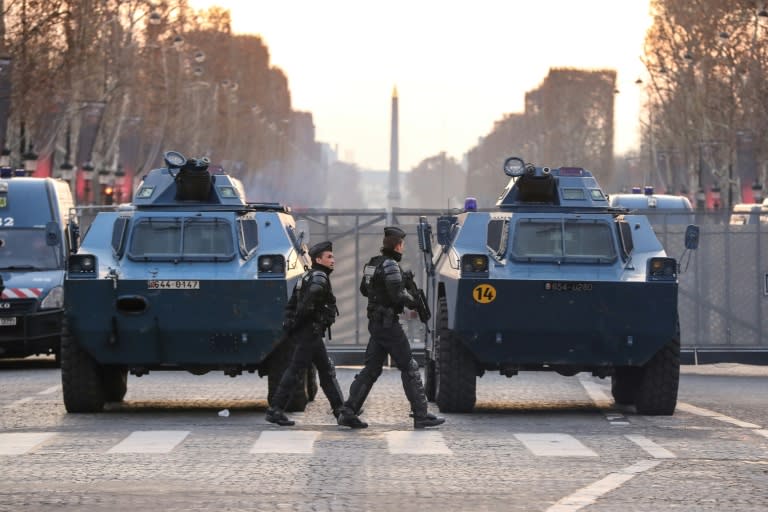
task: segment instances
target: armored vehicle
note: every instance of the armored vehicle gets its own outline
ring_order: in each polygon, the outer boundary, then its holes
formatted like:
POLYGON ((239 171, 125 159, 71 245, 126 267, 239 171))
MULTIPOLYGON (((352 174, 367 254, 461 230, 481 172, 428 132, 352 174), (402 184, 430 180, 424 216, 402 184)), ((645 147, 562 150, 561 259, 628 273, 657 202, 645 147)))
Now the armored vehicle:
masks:
MULTIPOLYGON (((476 379, 490 369, 509 377, 525 370, 550 370, 569 377, 585 371, 602 378, 611 376, 613 397, 618 404, 634 404, 639 413, 651 415, 672 414, 676 406, 679 375, 680 336, 677 303, 679 265, 675 258, 668 257, 645 216, 609 206, 607 197, 589 170, 573 167, 549 168, 536 166, 511 156, 503 167, 511 179, 492 211, 473 211, 471 205, 461 214, 437 218, 438 248, 433 256, 430 224, 422 217, 418 226, 419 245, 426 255, 430 302, 435 313, 425 357, 427 395, 445 412, 472 412, 476 399, 476 379)), ((698 228, 690 225, 686 231, 686 251, 698 245, 698 228)))
MULTIPOLYGON (((154 370, 186 370, 196 375, 217 369, 232 377, 245 371, 268 375, 270 397, 276 388, 289 355, 290 340, 280 339, 283 310, 294 284, 309 263, 302 234, 297 235, 294 220, 285 207, 276 203, 247 203, 240 182, 224 173, 209 173, 207 159, 187 159, 177 152, 165 153, 166 167, 150 171, 136 189, 133 203, 95 216, 76 253, 69 256, 66 280, 66 315, 61 350, 61 359, 64 402, 68 412, 99 412, 107 401, 121 401, 126 394, 128 373, 140 376, 154 370)), ((290 409, 301 410, 316 392, 315 375, 309 371, 294 394, 290 409)))
POLYGON ((36 354, 54 354, 58 356, 64 307, 64 278, 68 244, 67 231, 70 211, 74 205, 69 185, 65 181, 48 178, 17 177, 4 167, 0 181, 0 357, 24 357, 36 354))

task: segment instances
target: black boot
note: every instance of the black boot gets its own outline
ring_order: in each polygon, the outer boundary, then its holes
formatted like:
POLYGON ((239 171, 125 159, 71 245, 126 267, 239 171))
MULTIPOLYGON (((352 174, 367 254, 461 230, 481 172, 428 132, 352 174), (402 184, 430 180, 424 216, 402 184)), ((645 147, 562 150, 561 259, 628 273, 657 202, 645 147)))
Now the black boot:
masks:
POLYGON ((414 428, 419 429, 427 427, 431 427, 440 425, 445 422, 445 418, 435 416, 435 415, 427 412, 424 416, 414 416, 414 428))
POLYGON ((289 419, 281 409, 277 408, 269 407, 266 412, 266 420, 271 423, 274 423, 280 426, 291 426, 296 425, 294 421, 289 419))
POLYGON ((341 409, 341 410, 337 421, 339 425, 349 427, 353 429, 362 429, 368 427, 367 423, 359 419, 359 418, 350 407, 346 406, 341 409))

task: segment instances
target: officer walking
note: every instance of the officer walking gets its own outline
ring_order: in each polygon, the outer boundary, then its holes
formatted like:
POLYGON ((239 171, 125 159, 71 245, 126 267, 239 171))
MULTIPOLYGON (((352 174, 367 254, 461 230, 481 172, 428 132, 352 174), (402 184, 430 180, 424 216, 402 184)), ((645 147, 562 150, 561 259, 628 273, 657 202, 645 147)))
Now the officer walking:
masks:
POLYGON ((352 383, 348 397, 338 419, 338 424, 362 429, 368 425, 356 417, 374 383, 381 374, 387 354, 391 355, 401 374, 404 391, 411 405, 415 428, 433 427, 442 424, 445 420, 428 412, 427 402, 417 362, 413 359, 408 340, 398 320, 398 316, 404 307, 415 308, 417 304, 414 298, 406 289, 405 276, 399 264, 404 248, 405 231, 397 227, 385 227, 381 256, 375 256, 365 265, 360 288, 361 293, 368 298, 367 312, 369 321, 368 328, 371 336, 366 349, 365 366, 352 383))
MULTIPOLYGON (((334 415, 338 417, 343 404, 343 396, 336 377, 335 367, 328 355, 322 337, 323 333, 333 324, 338 313, 329 277, 334 268, 335 261, 330 240, 313 245, 308 251, 313 264, 298 281, 286 306, 286 316, 283 324, 285 333, 295 340, 295 348, 291 360, 283 375, 266 412, 266 420, 281 426, 292 426, 295 422, 289 419, 284 411, 303 374, 314 364, 317 369, 321 388, 329 401, 334 415)), ((354 423, 354 415, 348 422, 354 423)))

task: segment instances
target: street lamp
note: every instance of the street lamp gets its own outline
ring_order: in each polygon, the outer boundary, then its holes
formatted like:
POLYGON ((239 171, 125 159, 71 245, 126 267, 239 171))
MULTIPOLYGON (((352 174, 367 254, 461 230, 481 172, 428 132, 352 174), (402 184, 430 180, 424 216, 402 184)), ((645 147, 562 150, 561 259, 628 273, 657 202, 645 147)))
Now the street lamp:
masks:
POLYGON ((37 166, 37 160, 38 156, 33 150, 31 145, 28 151, 22 155, 23 166, 25 175, 28 176, 32 176, 36 170, 37 166))
POLYGON ((753 197, 754 203, 762 203, 763 199, 763 185, 759 181, 755 181, 751 186, 753 197))
POLYGON ((697 210, 702 211, 705 209, 706 203, 706 194, 703 188, 700 187, 697 192, 696 195, 696 206, 697 210))
POLYGON ((68 182, 70 182, 74 177, 75 173, 74 166, 67 162, 60 165, 59 172, 59 178, 68 182))
POLYGON ((126 178, 126 174, 121 165, 117 169, 114 175, 114 179, 116 192, 116 199, 119 204, 122 198, 122 193, 126 178))
POLYGON ((10 160, 11 150, 5 146, 0 153, 0 168, 10 168, 11 165, 10 160))
POLYGON ((89 161, 82 164, 81 169, 83 177, 84 183, 84 198, 85 202, 90 202, 90 194, 91 182, 93 178, 94 167, 92 163, 89 161))

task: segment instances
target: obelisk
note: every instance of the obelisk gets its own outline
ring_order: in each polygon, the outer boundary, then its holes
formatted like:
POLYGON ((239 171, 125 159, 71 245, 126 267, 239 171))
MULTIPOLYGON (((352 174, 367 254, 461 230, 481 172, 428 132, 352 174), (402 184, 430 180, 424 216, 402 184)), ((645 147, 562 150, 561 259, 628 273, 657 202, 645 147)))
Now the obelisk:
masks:
POLYGON ((398 96, 396 86, 393 89, 391 104, 391 133, 390 156, 389 186, 388 199, 392 202, 400 199, 399 178, 399 163, 398 158, 399 154, 398 135, 398 96))

